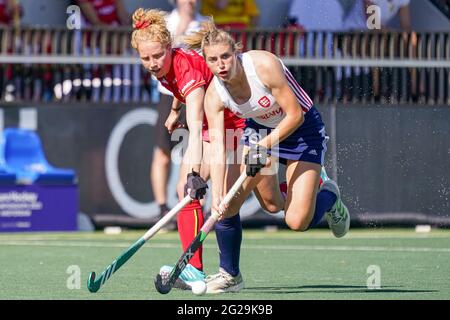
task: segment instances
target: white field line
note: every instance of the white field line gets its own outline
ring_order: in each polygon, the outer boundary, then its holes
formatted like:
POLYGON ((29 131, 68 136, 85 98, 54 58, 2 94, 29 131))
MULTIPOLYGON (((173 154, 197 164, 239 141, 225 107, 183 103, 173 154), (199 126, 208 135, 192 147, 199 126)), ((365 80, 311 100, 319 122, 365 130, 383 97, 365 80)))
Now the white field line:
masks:
MULTIPOLYGON (((369 235, 365 234, 351 233, 346 235, 345 239, 359 239, 363 240, 378 239, 382 239, 386 240, 393 239, 435 239, 450 238, 450 233, 419 234, 412 232, 408 234, 399 235, 373 234, 369 235)), ((4 236, 0 235, 0 244, 5 241, 84 241, 95 240, 95 238, 89 236, 85 237, 71 237, 54 235, 34 236, 26 236, 21 238, 16 236, 4 236)), ((291 232, 290 234, 280 234, 276 236, 277 239, 286 240, 300 241, 305 239, 309 240, 316 239, 336 239, 328 232, 321 234, 310 234, 306 237, 301 234, 291 232)), ((250 234, 244 234, 245 239, 256 240, 262 239, 267 240, 271 239, 273 234, 277 234, 276 233, 250 234)), ((124 241, 131 241, 136 240, 143 234, 135 234, 137 235, 121 236, 112 236, 106 240, 115 241, 120 238, 124 241)), ((166 240, 178 240, 178 236, 177 238, 170 238, 166 240)))
MULTIPOLYGON (((299 251, 306 251, 310 250, 315 251, 376 251, 403 252, 437 252, 450 253, 450 248, 412 247, 407 247, 367 246, 335 246, 313 245, 243 245, 241 249, 266 250, 276 250, 299 251)), ((95 242, 86 242, 54 241, 50 242, 40 241, 0 241, 0 246, 31 246, 54 247, 91 247, 114 248, 128 248, 133 243, 117 243, 95 242)), ((172 248, 177 249, 181 246, 179 244, 161 243, 150 243, 146 246, 153 248, 172 248)), ((212 245, 204 244, 204 248, 211 249, 217 248, 217 245, 212 245)))
MULTIPOLYGON (((414 233, 402 235, 385 235, 381 234, 365 235, 353 233, 345 236, 345 240, 354 239, 364 240, 377 239, 381 239, 385 240, 394 239, 396 240, 401 239, 436 239, 449 238, 450 240, 449 234, 444 233, 440 234, 439 233, 431 234, 414 234, 414 233)), ((294 233, 293 232, 294 236, 285 234, 282 234, 276 237, 276 239, 285 240, 310 240, 337 239, 329 233, 319 234, 314 234, 306 236, 294 233)), ((272 239, 271 234, 267 233, 268 234, 244 234, 245 239, 249 239, 256 240, 263 239, 267 240, 272 239)))

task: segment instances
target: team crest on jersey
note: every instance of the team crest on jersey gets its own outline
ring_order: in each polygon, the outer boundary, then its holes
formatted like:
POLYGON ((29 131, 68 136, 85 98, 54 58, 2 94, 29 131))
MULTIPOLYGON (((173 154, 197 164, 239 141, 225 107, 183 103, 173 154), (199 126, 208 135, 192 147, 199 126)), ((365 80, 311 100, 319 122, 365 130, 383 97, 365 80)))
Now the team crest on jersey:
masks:
POLYGON ((261 107, 266 108, 268 108, 270 105, 270 101, 268 97, 264 96, 260 99, 259 99, 258 103, 261 107))

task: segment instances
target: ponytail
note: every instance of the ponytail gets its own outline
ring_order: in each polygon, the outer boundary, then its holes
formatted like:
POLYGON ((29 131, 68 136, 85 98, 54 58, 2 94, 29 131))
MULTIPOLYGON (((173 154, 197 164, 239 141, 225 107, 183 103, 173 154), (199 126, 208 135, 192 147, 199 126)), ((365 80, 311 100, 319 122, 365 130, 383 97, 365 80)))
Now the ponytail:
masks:
POLYGON ((212 19, 201 24, 201 29, 188 35, 183 38, 183 42, 189 49, 200 50, 204 53, 204 48, 214 44, 222 43, 226 43, 230 45, 234 51, 242 51, 242 43, 236 43, 229 33, 216 27, 212 19))

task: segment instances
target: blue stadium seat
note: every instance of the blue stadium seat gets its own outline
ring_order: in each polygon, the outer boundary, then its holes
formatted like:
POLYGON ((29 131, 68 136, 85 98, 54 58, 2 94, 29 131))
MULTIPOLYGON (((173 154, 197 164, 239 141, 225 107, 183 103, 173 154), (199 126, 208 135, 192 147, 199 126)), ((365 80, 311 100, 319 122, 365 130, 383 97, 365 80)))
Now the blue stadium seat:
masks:
POLYGON ((0 184, 15 184, 16 182, 16 175, 14 172, 6 163, 4 155, 4 140, 3 136, 0 136, 0 184))
POLYGON ((33 131, 15 128, 8 128, 3 130, 4 148, 4 157, 7 167, 11 168, 17 174, 17 183, 32 184, 72 184, 76 182, 76 175, 74 170, 70 169, 64 169, 56 168, 50 165, 45 157, 39 136, 33 131))

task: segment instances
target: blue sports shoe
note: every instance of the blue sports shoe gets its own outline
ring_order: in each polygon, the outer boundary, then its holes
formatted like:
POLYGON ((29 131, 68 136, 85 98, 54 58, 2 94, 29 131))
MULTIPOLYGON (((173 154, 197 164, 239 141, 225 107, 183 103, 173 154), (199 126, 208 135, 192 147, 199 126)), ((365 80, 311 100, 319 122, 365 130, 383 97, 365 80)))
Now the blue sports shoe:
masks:
POLYGON ((339 188, 336 182, 330 179, 327 175, 324 167, 322 167, 321 178, 323 182, 320 188, 322 190, 326 190, 336 195, 336 201, 330 210, 331 211, 326 212, 326 219, 328 223, 331 230, 335 237, 340 238, 346 235, 349 230, 350 224, 350 215, 348 209, 342 201, 339 188))
MULTIPOLYGON (((183 290, 191 290, 193 282, 205 281, 205 273, 197 269, 190 264, 187 264, 186 266, 175 283, 173 287, 183 290)), ((173 268, 172 266, 165 265, 160 268, 159 273, 163 280, 168 278, 173 268)))

